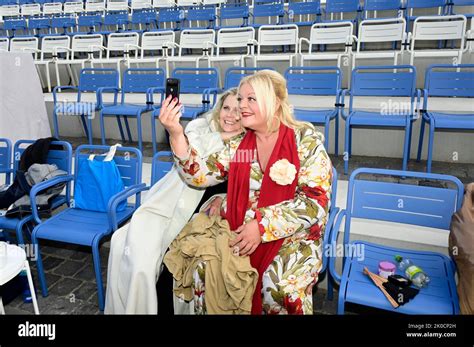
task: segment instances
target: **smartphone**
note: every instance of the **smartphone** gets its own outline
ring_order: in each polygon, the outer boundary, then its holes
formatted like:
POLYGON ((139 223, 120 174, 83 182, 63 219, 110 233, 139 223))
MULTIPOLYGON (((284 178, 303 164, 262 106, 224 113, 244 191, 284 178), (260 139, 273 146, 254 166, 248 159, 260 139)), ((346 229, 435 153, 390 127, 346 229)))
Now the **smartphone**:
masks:
POLYGON ((180 84, 180 80, 175 78, 168 78, 166 81, 166 96, 167 98, 170 94, 172 97, 173 100, 176 96, 179 102, 180 84))

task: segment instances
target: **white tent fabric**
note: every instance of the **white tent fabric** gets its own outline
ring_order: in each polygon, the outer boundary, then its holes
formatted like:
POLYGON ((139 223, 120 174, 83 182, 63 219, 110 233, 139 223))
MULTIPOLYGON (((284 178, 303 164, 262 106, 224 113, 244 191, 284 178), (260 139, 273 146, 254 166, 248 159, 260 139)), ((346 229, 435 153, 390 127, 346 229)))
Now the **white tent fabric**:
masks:
POLYGON ((51 136, 51 131, 41 85, 32 55, 29 53, 6 53, 0 53, 0 137, 4 137, 10 139, 13 144, 20 139, 29 139, 33 140, 51 136))

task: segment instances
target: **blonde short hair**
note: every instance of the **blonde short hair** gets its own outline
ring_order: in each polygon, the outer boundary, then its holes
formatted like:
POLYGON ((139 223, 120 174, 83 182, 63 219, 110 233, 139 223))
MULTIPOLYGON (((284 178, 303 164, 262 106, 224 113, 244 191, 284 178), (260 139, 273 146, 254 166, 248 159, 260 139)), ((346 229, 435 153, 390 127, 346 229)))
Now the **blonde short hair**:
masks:
POLYGON ((242 79, 239 85, 239 89, 243 84, 248 83, 253 89, 256 96, 256 100, 261 111, 265 116, 267 120, 267 128, 268 132, 274 132, 278 130, 281 123, 293 129, 298 129, 307 126, 307 123, 298 121, 294 118, 293 111, 289 104, 287 87, 285 78, 278 72, 271 70, 261 70, 253 74, 242 79))
POLYGON ((238 92, 237 88, 231 88, 224 92, 221 96, 217 104, 212 111, 212 120, 214 123, 218 132, 223 132, 223 130, 220 124, 220 113, 222 109, 224 103, 227 97, 232 96, 237 96, 237 92, 238 92))

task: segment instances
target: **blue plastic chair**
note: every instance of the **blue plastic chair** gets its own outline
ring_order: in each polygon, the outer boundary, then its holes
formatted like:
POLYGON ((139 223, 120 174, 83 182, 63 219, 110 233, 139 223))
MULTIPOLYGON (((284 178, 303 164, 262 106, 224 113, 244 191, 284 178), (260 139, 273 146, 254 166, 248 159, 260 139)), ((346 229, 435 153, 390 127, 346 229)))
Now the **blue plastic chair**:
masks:
POLYGON ((130 22, 133 31, 140 32, 148 31, 154 29, 152 25, 157 26, 157 14, 154 9, 144 9, 142 10, 134 10, 131 16, 131 22, 130 22), (143 30, 143 25, 145 27, 143 30))
POLYGON ((7 36, 11 38, 14 37, 24 36, 28 35, 28 26, 26 20, 22 18, 17 18, 13 19, 8 19, 4 21, 3 25, 3 29, 7 34, 7 36))
MULTIPOLYGON (((395 17, 398 15, 398 11, 400 11, 402 6, 402 0, 365 0, 364 3, 363 9, 364 13, 364 18, 366 19, 370 18, 368 14, 369 14, 370 11, 396 11, 396 13, 391 17, 395 17)), ((379 18, 381 17, 376 17, 379 18)))
MULTIPOLYGON (((37 225, 34 229, 32 235, 32 242, 37 248, 37 267, 43 297, 49 295, 39 245, 39 240, 49 240, 92 247, 93 260, 98 292, 99 309, 103 311, 105 300, 101 272, 99 248, 102 239, 110 235, 123 223, 129 219, 140 204, 140 193, 145 189, 145 184, 141 183, 142 177, 142 154, 138 149, 129 147, 118 147, 114 159, 120 172, 125 187, 123 191, 110 198, 108 205, 108 212, 100 212, 78 209, 72 204, 66 209, 60 212, 49 219, 37 225), (117 212, 117 208, 120 203, 135 194, 135 204, 127 204, 125 211, 117 212)), ((88 158, 91 151, 107 152, 111 147, 103 146, 80 145, 76 150, 74 176, 67 176, 66 181, 76 180, 80 163, 88 158)))
MULTIPOLYGON (((16 232, 16 240, 19 245, 25 245, 23 234, 24 227, 29 228, 29 224, 40 221, 36 207, 36 196, 45 189, 65 181, 65 176, 51 179, 37 184, 33 186, 30 192, 30 197, 32 209, 32 214, 23 218, 12 218, 0 217, 0 229, 13 230, 16 232)), ((57 149, 51 148, 48 152, 46 163, 50 164, 54 164, 60 169, 65 171, 70 175, 72 171, 72 147, 68 142, 60 141, 54 141, 50 144, 60 146, 61 149, 57 149)), ((15 175, 19 167, 21 155, 28 145, 35 142, 32 140, 19 140, 14 144, 13 169, 9 171, 15 175)), ((69 202, 70 196, 70 185, 67 183, 65 195, 62 194, 53 199, 51 206, 52 211, 69 202)), ((5 147, 1 147, 2 153, 5 147)))
POLYGON ((56 31, 50 35, 71 35, 75 29, 76 27, 76 20, 74 16, 66 15, 67 16, 53 17, 52 16, 51 23, 51 30, 52 30, 56 31))
POLYGON ((156 183, 168 173, 171 169, 174 164, 172 153, 169 151, 159 151, 153 156, 152 163, 151 182, 150 186, 152 186, 156 183))
POLYGON ((12 164, 12 160, 11 162, 12 156, 11 152, 12 150, 12 144, 10 140, 6 138, 0 138, 0 174, 5 174, 4 185, 10 185, 11 179, 11 174, 13 173, 12 164))
POLYGON ((28 19, 28 28, 31 33, 36 36, 41 37, 48 35, 50 35, 51 31, 51 19, 48 17, 33 17, 28 19))
MULTIPOLYGON (((344 256, 342 276, 335 271, 336 256, 331 256, 329 265, 331 276, 340 284, 338 306, 338 314, 344 314, 346 303, 352 303, 405 314, 459 314, 459 306, 454 275, 455 271, 454 261, 442 254, 433 252, 401 249, 357 240, 349 242, 353 218, 357 218, 407 224, 440 229, 448 233, 452 215, 461 207, 464 189, 463 185, 457 178, 452 176, 414 172, 361 168, 354 171, 349 180, 349 188, 347 200, 347 208, 339 213, 331 235, 330 245, 332 250, 336 250, 337 239, 342 221, 345 216, 343 248, 344 256), (396 255, 410 259, 427 273, 431 280, 427 287, 421 289, 418 295, 405 305, 394 308, 366 274, 362 274, 365 266, 372 272, 377 272, 378 262, 384 260, 394 261, 396 255), (454 184, 455 189, 447 188, 420 186, 409 184, 366 180, 361 176, 365 174, 403 178, 412 178, 454 184)), ((404 275, 401 271, 397 269, 397 274, 404 275)))
MULTIPOLYGON (((92 119, 94 111, 99 111, 99 106, 103 106, 99 101, 97 93, 99 88, 106 87, 118 88, 119 82, 119 75, 117 70, 109 68, 86 68, 81 70, 79 80, 79 86, 56 86, 53 90, 53 95, 54 107, 53 114, 54 136, 59 139, 59 129, 58 114, 64 114, 70 116, 80 116, 86 134, 90 145, 93 140, 92 125, 92 119), (62 103, 57 100, 57 92, 64 90, 77 90, 77 102, 66 102, 62 103), (81 102, 81 95, 85 92, 92 92, 96 93, 96 103, 81 102)), ((118 103, 115 96, 114 104, 118 103)))
POLYGON ((474 7, 473 9, 474 4, 474 0, 450 0, 449 3, 450 7, 449 8, 449 13, 454 15, 455 14, 462 14, 468 18, 473 18, 474 16, 474 7), (468 7, 466 6, 471 6, 467 8, 470 9, 470 12, 465 13, 463 7, 468 7), (461 9, 456 8, 461 6, 461 9))
MULTIPOLYGON (((150 88, 157 86, 164 86, 165 82, 165 71, 160 68, 131 68, 124 71, 122 80, 121 99, 120 103, 116 102, 114 104, 101 107, 100 116, 101 131, 102 145, 105 145, 105 130, 104 117, 108 117, 115 116, 117 120, 122 141, 125 141, 124 134, 120 117, 123 116, 129 140, 131 142, 132 138, 128 121, 128 117, 133 117, 137 119, 138 145, 141 152, 143 148, 142 142, 141 115, 152 110, 152 106, 148 99, 148 94, 146 94, 150 88), (132 104, 124 102, 126 95, 132 93, 141 93, 146 95, 146 102, 142 104, 132 104)), ((104 87, 98 89, 98 96, 101 103, 103 91, 113 91, 115 94, 115 100, 117 100, 117 95, 119 91, 118 87, 104 87)))
POLYGON ((338 156, 338 144, 339 112, 340 106, 339 102, 342 86, 342 71, 337 67, 290 67, 285 72, 285 76, 287 83, 288 93, 294 95, 307 95, 316 96, 329 95, 335 97, 335 104, 334 108, 328 109, 302 108, 294 108, 294 116, 299 120, 317 124, 324 124, 325 147, 329 151, 329 136, 330 122, 335 119, 335 155, 338 156))
POLYGON ((184 22, 185 11, 177 7, 173 7, 171 8, 160 8, 159 10, 157 22, 158 30, 180 30, 183 20, 184 22), (171 28, 166 28, 167 24, 169 24, 171 28), (164 28, 160 28, 160 24, 162 24, 164 28))
POLYGON ((111 33, 118 32, 123 32, 126 28, 129 23, 128 16, 128 11, 113 11, 105 13, 103 20, 103 26, 98 33, 106 35, 111 33))
POLYGON ((320 21, 321 9, 320 0, 316 0, 312 1, 288 1, 288 18, 287 22, 290 23, 296 24, 299 26, 311 26, 316 22, 320 21), (303 16, 307 16, 307 20, 303 20, 303 16), (298 18, 298 20, 295 19, 298 18))
POLYGON ((227 25, 227 20, 238 19, 242 19, 242 24, 237 26, 241 27, 248 26, 248 21, 250 14, 249 10, 249 6, 247 2, 243 2, 241 3, 237 3, 233 4, 227 3, 223 3, 220 8, 219 25, 220 28, 227 27, 231 27, 234 25, 227 25))
POLYGON ((240 67, 236 68, 230 68, 226 69, 224 86, 223 90, 225 91, 231 88, 236 88, 239 86, 240 82, 243 78, 247 76, 252 75, 256 72, 262 70, 274 70, 273 68, 267 67, 240 67))
POLYGON ((90 14, 92 13, 84 13, 86 14, 79 15, 77 19, 77 23, 78 31, 74 32, 74 34, 82 34, 86 33, 91 34, 101 30, 103 23, 103 19, 101 14, 96 13, 90 14))
POLYGON ((324 15, 324 21, 335 21, 342 20, 346 21, 351 20, 357 27, 357 23, 359 19, 359 15, 362 10, 359 4, 359 0, 327 0, 325 7, 323 11, 324 15), (344 18, 344 15, 348 13, 355 13, 355 16, 352 18, 344 18), (341 17, 341 19, 335 19, 334 16, 339 14, 341 17))
POLYGON ((419 9, 424 9, 422 10, 433 8, 438 8, 438 13, 441 15, 445 14, 447 9, 447 0, 406 0, 406 12, 405 16, 407 24, 407 32, 411 31, 410 30, 410 23, 416 19, 420 15, 413 15, 414 10, 419 9))
POLYGON ((253 10, 250 14, 252 18, 252 26, 256 28, 265 25, 262 23, 256 23, 256 18, 267 18, 269 22, 265 24, 283 24, 285 12, 284 8, 284 4, 283 0, 255 0, 253 10), (276 23, 270 23, 272 17, 277 17, 276 23))
POLYGON ((430 111, 428 109, 428 103, 429 97, 463 97, 470 98, 474 97, 474 64, 464 64, 456 66, 446 65, 433 65, 428 68, 426 72, 425 83, 423 94, 423 103, 421 123, 419 143, 417 157, 418 162, 421 158, 425 127, 425 123, 429 125, 429 135, 427 165, 427 172, 431 172, 434 141, 434 133, 436 129, 451 130, 470 131, 474 130, 474 112, 466 113, 449 113, 430 111))
POLYGON ((193 6, 188 9, 186 15, 184 19, 184 24, 182 29, 196 28, 207 29, 214 29, 216 25, 216 19, 217 17, 216 13, 216 9, 214 5, 205 5, 201 6, 193 6), (193 22, 196 22, 196 25, 192 25, 193 22))
MULTIPOLYGON (((219 77, 217 69, 213 68, 175 68, 172 73, 172 78, 180 79, 180 95, 187 94, 202 94, 202 105, 184 105, 184 111, 181 119, 186 120, 193 120, 201 114, 213 108, 216 102, 218 92, 220 91, 219 87, 219 77), (212 93, 213 97, 212 102, 210 97, 212 93)), ((152 114, 152 139, 154 154, 156 151, 156 127, 155 120, 159 117, 160 109, 158 106, 152 114)), ((153 90, 150 90, 149 95, 150 102, 153 102, 153 90)), ((155 88, 161 91, 163 100, 163 92, 162 88, 155 88)))
POLYGON ((342 90, 341 105, 344 105, 344 98, 346 93, 350 94, 349 114, 347 116, 343 107, 341 114, 346 122, 345 126, 344 173, 348 174, 349 158, 352 153, 352 129, 355 127, 392 127, 405 129, 405 136, 403 154, 403 170, 407 169, 410 152, 411 143, 412 123, 416 118, 414 105, 415 95, 418 105, 420 98, 420 90, 416 89, 416 67, 409 65, 399 65, 395 66, 385 66, 357 67, 353 69, 351 81, 351 90, 342 90), (399 107, 393 110, 388 107, 377 112, 362 111, 354 110, 353 105, 355 96, 372 96, 385 97, 386 101, 389 97, 402 97, 409 98, 409 103, 405 100, 403 105, 407 105, 407 109, 399 107))

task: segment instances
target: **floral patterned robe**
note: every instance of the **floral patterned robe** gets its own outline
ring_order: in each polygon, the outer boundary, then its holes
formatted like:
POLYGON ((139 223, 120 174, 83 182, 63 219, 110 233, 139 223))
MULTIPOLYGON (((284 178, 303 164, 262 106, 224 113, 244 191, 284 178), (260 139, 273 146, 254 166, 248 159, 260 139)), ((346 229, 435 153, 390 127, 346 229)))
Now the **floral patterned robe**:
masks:
MULTIPOLYGON (((263 276, 263 314, 313 314, 312 287, 317 281, 319 272, 322 266, 322 238, 327 220, 331 193, 332 165, 324 146, 323 136, 309 124, 302 128, 295 130, 297 149, 300 162, 300 170, 298 174, 298 183, 294 199, 281 202, 275 205, 257 209, 257 205, 263 178, 263 173, 255 156, 251 163, 249 198, 245 221, 258 220, 263 242, 269 242, 282 238, 286 238, 278 254, 263 276)), ((243 137, 241 134, 225 142, 225 149, 202 159, 194 148, 190 148, 186 158, 175 158, 178 168, 188 184, 199 187, 205 187, 217 184, 227 179, 230 163, 243 137)), ((195 313, 205 313, 205 263, 201 263, 194 273, 195 313)), ((225 198, 221 210, 226 211, 225 198)))

